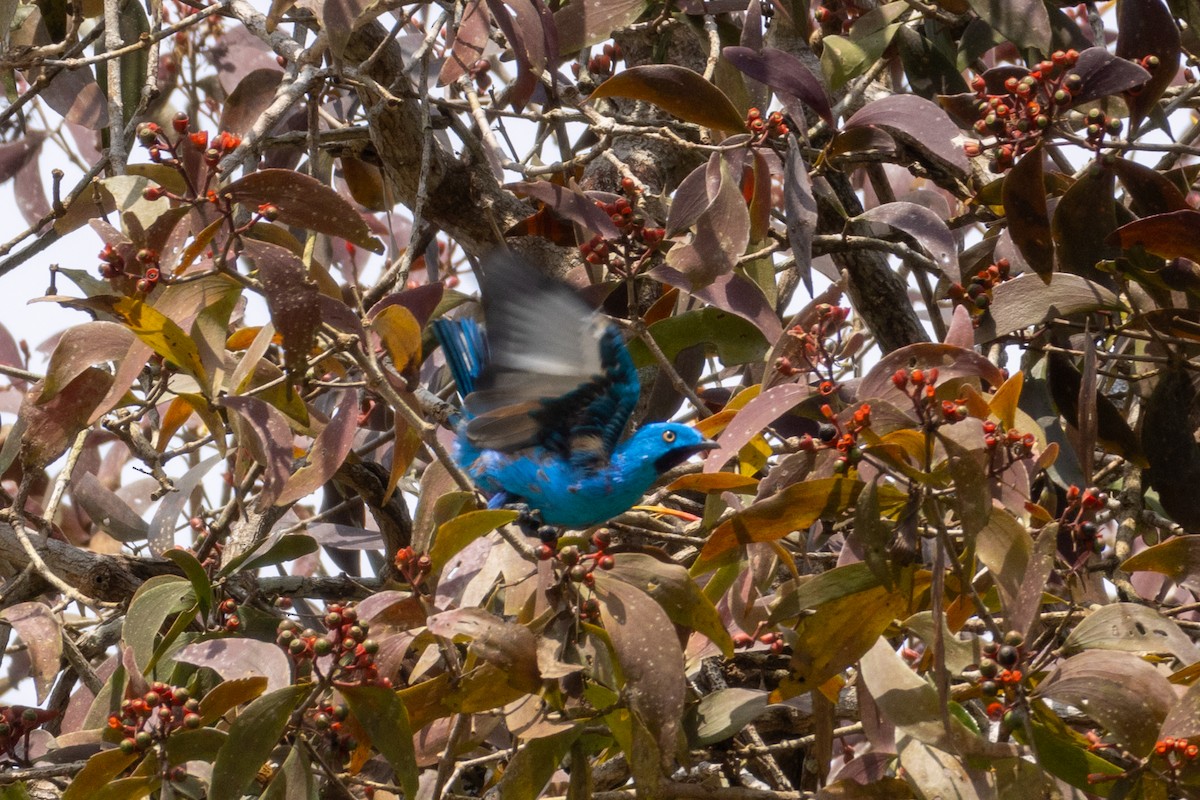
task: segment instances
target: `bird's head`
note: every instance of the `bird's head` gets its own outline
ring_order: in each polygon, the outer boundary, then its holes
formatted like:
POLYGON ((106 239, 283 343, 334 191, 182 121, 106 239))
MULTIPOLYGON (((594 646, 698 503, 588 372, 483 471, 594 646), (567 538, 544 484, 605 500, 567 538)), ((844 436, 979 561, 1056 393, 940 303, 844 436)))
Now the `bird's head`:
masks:
POLYGON ((719 445, 691 427, 680 423, 652 423, 641 428, 621 447, 627 455, 639 459, 644 459, 652 464, 656 473, 661 474, 682 463, 694 455, 709 450, 716 449, 719 445))

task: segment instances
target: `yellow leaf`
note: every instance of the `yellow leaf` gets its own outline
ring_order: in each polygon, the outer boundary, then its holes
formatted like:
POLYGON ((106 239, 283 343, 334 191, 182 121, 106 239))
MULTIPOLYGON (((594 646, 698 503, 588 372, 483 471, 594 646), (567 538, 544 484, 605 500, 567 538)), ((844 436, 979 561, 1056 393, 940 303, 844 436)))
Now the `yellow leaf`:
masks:
POLYGON ((380 337, 388 351, 396 371, 402 373, 410 363, 419 362, 421 355, 421 327, 409 309, 399 305, 392 305, 383 309, 371 322, 371 327, 380 337))
POLYGON ((429 555, 432 562, 432 568, 436 572, 468 544, 479 537, 515 520, 519 516, 516 511, 501 509, 486 509, 467 512, 444 523, 438 527, 429 555))
POLYGON ((729 491, 742 492, 754 492, 759 484, 757 479, 726 472, 717 473, 698 473, 681 476, 669 485, 668 491, 684 491, 719 492, 729 491))
POLYGON ((134 297, 122 297, 112 304, 112 309, 136 335, 156 353, 192 375, 202 385, 207 385, 206 374, 195 342, 179 325, 154 308, 134 297))
POLYGON ((1005 430, 1013 427, 1015 423, 1015 418, 1018 402, 1023 385, 1023 372, 1016 370, 1000 387, 993 396, 989 404, 990 413, 999 419, 1005 430))
POLYGON ((692 570, 692 574, 701 574, 711 567, 718 558, 740 545, 752 542, 764 542, 778 540, 792 532, 805 529, 821 518, 841 513, 851 506, 865 485, 860 481, 843 478, 823 478, 792 485, 781 491, 757 502, 727 520, 715 529, 704 546, 692 570))

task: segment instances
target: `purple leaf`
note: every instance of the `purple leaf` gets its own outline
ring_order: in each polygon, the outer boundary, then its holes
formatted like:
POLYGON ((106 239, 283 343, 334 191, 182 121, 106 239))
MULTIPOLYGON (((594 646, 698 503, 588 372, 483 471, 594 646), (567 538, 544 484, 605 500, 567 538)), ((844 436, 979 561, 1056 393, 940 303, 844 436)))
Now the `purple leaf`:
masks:
POLYGON ((245 243, 246 253, 256 266, 273 323, 283 339, 288 371, 302 371, 312 350, 316 334, 321 324, 319 290, 314 281, 308 280, 308 271, 301 260, 289 250, 273 244, 247 239, 245 243))
POLYGON ((813 293, 812 276, 812 243, 817 224, 818 212, 806 165, 800 151, 796 136, 789 136, 783 180, 785 207, 785 216, 790 246, 801 278, 811 297, 813 293))
POLYGON ((288 657, 278 645, 253 639, 240 637, 217 639, 193 643, 182 648, 173 655, 175 660, 212 669, 224 679, 229 680, 260 676, 267 678, 267 692, 291 685, 291 669, 288 657))
MULTIPOLYGON (((41 93, 40 97, 55 111, 62 115, 67 121, 92 130, 98 130, 108 124, 107 102, 103 91, 96 81, 90 69, 84 68, 75 70, 60 70, 41 93)), ((42 70, 32 70, 28 76, 33 79, 39 76, 42 70)))
POLYGON ((618 239, 621 235, 609 216, 593 200, 574 188, 569 188, 546 181, 524 181, 510 184, 506 187, 518 193, 533 197, 545 204, 561 216, 607 239, 618 239))
POLYGON ((1038 145, 1025 154, 1004 179, 1001 193, 1010 235, 1013 242, 1033 271, 1046 281, 1054 270, 1054 246, 1051 224, 1044 187, 1043 150, 1038 145))
POLYGON ((14 177, 32 161, 36 159, 46 135, 43 131, 30 131, 28 134, 11 142, 0 144, 0 182, 6 181, 14 177))
POLYGON ((694 225, 711 203, 708 187, 708 163, 695 169, 681 181, 672 199, 665 228, 665 237, 670 238, 694 225))
POLYGON ((202 479, 214 466, 222 460, 220 455, 214 455, 188 470, 181 478, 174 480, 175 490, 163 498, 150 523, 148 536, 151 549, 156 553, 161 553, 175 546, 175 528, 176 522, 195 489, 199 486, 202 479))
POLYGON ((759 286, 748 279, 738 274, 730 274, 716 278, 711 284, 698 289, 693 287, 688 277, 671 267, 664 265, 652 269, 650 274, 658 280, 681 289, 717 308, 736 315, 752 323, 761 331, 768 342, 777 340, 782 334, 782 325, 759 286))
POLYGON ((613 32, 624 28, 633 23, 646 9, 646 0, 574 0, 559 8, 554 17, 559 39, 559 52, 564 55, 572 54, 583 48, 610 38, 613 32))
POLYGON ((718 472, 724 464, 757 434, 812 394, 810 386, 799 384, 782 384, 766 390, 751 400, 739 410, 720 435, 720 448, 705 459, 703 471, 707 473, 718 472))
POLYGON ((62 632, 57 618, 49 607, 39 602, 22 602, 3 610, 0 616, 15 629, 29 651, 31 670, 39 705, 45 701, 59 671, 62 648, 62 632))
MULTIPOLYGON (((0 322, 0 364, 16 367, 22 369, 26 366, 18 345, 7 328, 0 322)), ((27 388, 27 382, 19 378, 8 377, 13 387, 23 391, 27 388)))
POLYGON ((951 267, 957 266, 957 243, 945 221, 933 211, 915 203, 899 201, 885 204, 868 210, 853 220, 865 222, 880 222, 891 226, 915 239, 920 246, 927 251, 945 275, 949 276, 951 267))
POLYGON ((343 239, 372 252, 383 253, 383 244, 371 236, 368 226, 349 202, 329 186, 314 178, 292 170, 268 169, 252 173, 237 180, 220 190, 221 194, 253 211, 263 204, 273 205, 278 211, 277 219, 281 222, 343 239))
POLYGON ((41 383, 35 384, 23 400, 18 419, 26 425, 20 440, 20 456, 27 469, 43 468, 65 453, 77 434, 88 425, 88 420, 98 401, 106 396, 113 382, 112 376, 101 368, 89 367, 67 385, 52 400, 40 402, 41 383))
POLYGON ((943 109, 919 96, 902 94, 888 96, 867 104, 845 122, 843 131, 861 127, 873 127, 882 129, 901 139, 906 145, 926 154, 958 174, 966 175, 969 170, 969 161, 960 145, 955 142, 961 133, 943 109))
POLYGON ((708 184, 710 204, 699 216, 695 223, 696 232, 689 241, 673 246, 666 255, 666 264, 687 277, 690 289, 699 289, 709 285, 719 277, 729 275, 733 270, 739 257, 744 254, 750 238, 750 221, 749 212, 740 188, 741 169, 733 170, 728 162, 715 153, 709 163, 710 175, 719 175, 719 184, 714 193, 710 180, 708 184))
POLYGON ((377 530, 371 530, 338 523, 321 522, 307 525, 305 530, 320 546, 357 550, 377 550, 381 548, 381 533, 377 530))
POLYGON ((1110 53, 1102 47, 1092 47, 1082 51, 1077 62, 1070 72, 1082 78, 1082 85, 1079 91, 1072 94, 1071 105, 1077 105, 1130 90, 1143 85, 1151 78, 1150 73, 1138 65, 1110 53))
POLYGON ((276 92, 285 74, 278 68, 262 68, 253 71, 245 75, 225 101, 222 111, 218 130, 225 131, 241 136, 249 132, 262 114, 275 100, 276 92))
POLYGON ((112 322, 94 321, 70 328, 61 336, 52 354, 42 390, 40 403, 49 401, 59 393, 64 387, 90 367, 111 362, 122 362, 136 338, 127 327, 112 322))
POLYGON ((88 472, 78 477, 72 484, 72 496, 76 504, 83 509, 91 520, 109 535, 118 540, 125 543, 144 540, 148 537, 149 527, 145 520, 119 496, 101 484, 94 474, 88 472))
POLYGON ((966 349, 974 349, 974 328, 970 313, 964 305, 956 305, 953 312, 951 323, 948 329, 943 343, 966 349))
POLYGON ((263 509, 273 505, 288 479, 293 461, 292 446, 293 437, 286 419, 278 409, 255 397, 247 396, 225 396, 219 403, 234 413, 229 420, 235 429, 240 429, 238 438, 249 450, 255 461, 265 468, 263 489, 258 499, 258 508, 263 509))
POLYGON ((1116 56, 1135 62, 1149 56, 1157 57, 1160 63, 1152 69, 1149 79, 1141 89, 1127 98, 1131 116, 1130 124, 1134 128, 1148 114, 1177 74, 1181 49, 1180 32, 1170 12, 1159 0, 1125 0, 1118 5, 1116 56))
POLYGON ((834 119, 830 103, 821 82, 797 57, 778 49, 767 47, 760 52, 741 46, 730 46, 723 49, 723 56, 741 72, 781 94, 787 94, 801 101, 813 110, 832 127, 834 119))
POLYGON ((1142 658, 1131 653, 1091 650, 1059 662, 1037 686, 1032 697, 1051 699, 1079 708, 1111 733, 1117 744, 1139 757, 1149 755, 1157 740, 1160 726, 1177 702, 1173 688, 1166 676, 1142 658))
POLYGON ((275 505, 286 505, 297 501, 316 491, 340 468, 350 451, 357 429, 358 407, 358 395, 355 389, 344 391, 335 415, 313 441, 308 456, 309 463, 299 469, 289 478, 280 495, 275 501, 275 505))

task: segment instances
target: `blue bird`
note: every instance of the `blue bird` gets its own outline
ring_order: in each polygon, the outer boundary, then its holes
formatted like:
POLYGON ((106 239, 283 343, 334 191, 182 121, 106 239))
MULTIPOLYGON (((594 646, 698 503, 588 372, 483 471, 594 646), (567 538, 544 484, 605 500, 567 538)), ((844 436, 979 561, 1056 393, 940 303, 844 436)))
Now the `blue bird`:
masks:
POLYGON ((579 529, 604 522, 634 506, 662 473, 717 444, 685 424, 648 423, 622 442, 621 437, 641 392, 638 376, 619 329, 588 308, 568 287, 529 268, 505 253, 486 258, 480 279, 486 335, 472 319, 434 321, 434 333, 441 344, 464 407, 453 456, 481 490, 492 495, 489 507, 520 503, 539 513, 543 523, 579 529))

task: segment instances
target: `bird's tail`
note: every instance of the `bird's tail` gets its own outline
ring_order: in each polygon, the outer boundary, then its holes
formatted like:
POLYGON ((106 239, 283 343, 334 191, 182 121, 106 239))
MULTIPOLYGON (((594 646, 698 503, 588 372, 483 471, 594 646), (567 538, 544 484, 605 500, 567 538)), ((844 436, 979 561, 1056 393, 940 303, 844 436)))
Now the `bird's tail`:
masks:
POLYGON ((481 329, 475 320, 469 318, 453 320, 441 318, 433 321, 433 331, 442 348, 453 379, 460 395, 464 397, 474 391, 476 382, 487 363, 487 346, 481 329))

